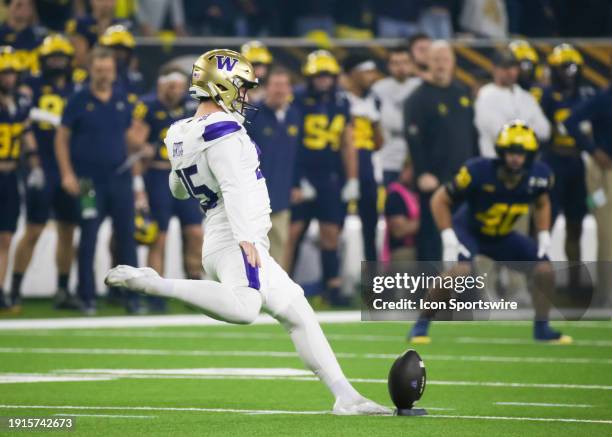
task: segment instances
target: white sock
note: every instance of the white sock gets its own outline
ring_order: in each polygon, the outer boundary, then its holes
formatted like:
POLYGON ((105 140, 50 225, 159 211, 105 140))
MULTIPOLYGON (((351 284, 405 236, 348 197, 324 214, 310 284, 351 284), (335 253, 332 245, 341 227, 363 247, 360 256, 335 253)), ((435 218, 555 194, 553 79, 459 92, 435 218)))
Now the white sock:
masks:
POLYGON ((239 324, 248 324, 253 322, 260 313, 262 302, 261 294, 257 290, 247 287, 238 287, 230 288, 216 281, 204 280, 179 280, 154 277, 133 278, 129 283, 131 289, 147 291, 147 293, 180 300, 199 308, 207 315, 218 320, 239 324))
POLYGON ((329 389, 336 399, 340 398, 348 402, 357 401, 363 398, 348 381, 343 373, 337 360, 317 320, 314 312, 305 298, 301 295, 293 301, 282 314, 275 316, 289 333, 299 356, 308 368, 316 374, 329 389))

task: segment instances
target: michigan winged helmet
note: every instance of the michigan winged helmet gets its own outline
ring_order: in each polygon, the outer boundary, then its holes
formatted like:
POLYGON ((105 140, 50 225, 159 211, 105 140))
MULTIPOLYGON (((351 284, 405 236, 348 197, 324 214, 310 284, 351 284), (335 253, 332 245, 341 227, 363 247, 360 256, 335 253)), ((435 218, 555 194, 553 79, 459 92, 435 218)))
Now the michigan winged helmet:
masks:
POLYGON ((189 92, 192 97, 199 100, 207 98, 211 99, 226 112, 232 115, 240 122, 244 122, 246 111, 254 108, 246 102, 246 91, 259 85, 255 76, 252 64, 241 54, 235 51, 224 49, 217 49, 206 52, 197 59, 193 66, 189 92))

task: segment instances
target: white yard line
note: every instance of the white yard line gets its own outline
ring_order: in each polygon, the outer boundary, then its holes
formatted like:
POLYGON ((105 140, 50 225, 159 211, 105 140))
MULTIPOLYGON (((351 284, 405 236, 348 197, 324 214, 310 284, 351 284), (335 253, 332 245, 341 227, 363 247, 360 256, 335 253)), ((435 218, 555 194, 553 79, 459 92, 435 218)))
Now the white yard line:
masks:
POLYGON ((147 415, 120 415, 98 414, 55 414, 52 416, 67 417, 85 417, 108 418, 116 418, 145 419, 153 419, 159 416, 147 415))
POLYGON ((436 418, 459 419, 489 420, 525 421, 546 422, 578 423, 605 424, 612 425, 612 420, 598 419, 586 419, 564 418, 552 418, 530 417, 516 417, 512 416, 508 417, 504 416, 483 416, 461 415, 454 415, 434 414, 436 415, 418 416, 420 418, 436 418))
MULTIPOLYGON (((122 406, 74 406, 58 405, 54 406, 44 405, 0 405, 0 409, 40 409, 63 410, 104 410, 147 411, 191 412, 213 412, 230 413, 253 414, 285 414, 312 415, 331 414, 326 410, 314 411, 268 410, 235 409, 217 408, 183 407, 160 407, 140 406, 136 407, 122 406)), ((612 424, 612 420, 598 419, 551 418, 531 417, 484 416, 435 414, 426 416, 419 416, 420 419, 427 418, 464 419, 481 420, 502 420, 525 421, 548 422, 577 423, 608 424, 612 424)))
MULTIPOLYGON (((180 338, 205 340, 209 339, 240 340, 250 339, 257 340, 267 340, 276 339, 289 341, 288 335, 284 333, 228 332, 185 331, 177 332, 161 332, 153 330, 145 331, 121 330, 116 329, 103 331, 89 330, 59 331, 55 330, 43 331, 4 331, 0 330, 0 336, 10 337, 14 336, 37 337, 65 337, 110 338, 137 338, 170 339, 180 338)), ((472 337, 459 337, 455 338, 434 338, 435 343, 483 344, 512 345, 531 345, 539 347, 547 346, 528 338, 494 338, 472 337)), ((326 334, 327 340, 336 341, 361 342, 377 342, 400 343, 406 340, 406 336, 380 335, 341 334, 326 334)), ((612 347, 612 341, 606 340, 587 340, 575 339, 570 346, 589 347, 612 347)), ((567 348, 567 344, 561 347, 567 348)))
POLYGON ((565 408, 563 407, 572 408, 592 408, 593 405, 586 404, 574 404, 552 403, 548 403, 526 402, 494 402, 495 405, 510 406, 525 406, 544 407, 565 408))
MULTIPOLYGON (((204 315, 160 315, 158 316, 144 316, 132 317, 124 316, 102 317, 86 317, 39 319, 22 319, 0 320, 0 330, 33 329, 76 329, 109 328, 156 327, 185 326, 228 326, 226 322, 217 321, 204 315)), ((318 312, 317 317, 320 323, 325 323, 329 324, 357 322, 361 322, 361 311, 329 311, 327 312, 318 312)), ((269 325, 279 323, 269 315, 261 314, 253 324, 260 325, 269 325)))
MULTIPOLYGON (((470 337, 460 337, 456 339, 456 343, 469 344, 486 344, 509 345, 537 345, 537 343, 532 340, 525 338, 492 338, 470 337)), ((586 340, 576 339, 572 345, 573 346, 585 346, 608 347, 612 347, 612 341, 608 340, 586 340)))
MULTIPOLYGON (((261 357, 290 358, 297 357, 296 352, 282 351, 255 351, 233 350, 184 350, 162 349, 136 349, 114 348, 42 348, 0 347, 0 354, 71 354, 94 355, 126 355, 149 356, 209 356, 232 357, 261 357)), ((612 359, 583 357, 577 358, 557 357, 527 357, 505 356, 484 356, 428 354, 423 354, 424 360, 437 361, 453 361, 482 362, 509 363, 558 364, 601 364, 608 365, 612 364, 612 359)), ((340 352, 335 355, 343 359, 371 359, 392 360, 396 358, 397 354, 364 353, 364 354, 340 352)))
POLYGON ((211 412, 232 413, 255 414, 332 414, 329 410, 313 411, 274 410, 229 409, 227 408, 212 408, 190 407, 161 407, 139 406, 82 406, 60 405, 53 406, 45 405, 4 405, 0 404, 0 409, 30 409, 75 410, 104 410, 149 411, 187 412, 211 412))
MULTIPOLYGON (((179 379, 202 380, 238 380, 242 379, 250 380, 289 381, 316 382, 320 381, 314 376, 290 376, 224 375, 196 375, 174 374, 128 374, 104 373, 104 369, 99 369, 100 373, 95 374, 85 373, 78 373, 78 369, 73 369, 74 373, 26 374, 5 374, 0 374, 0 378, 5 383, 44 382, 56 382, 53 378, 54 376, 65 377, 61 382, 82 382, 90 380, 110 380, 122 378, 139 379, 179 379)), ((529 383, 494 381, 460 381, 428 380, 427 385, 436 385, 462 387, 467 386, 503 388, 528 388, 551 389, 587 390, 612 390, 612 386, 600 385, 551 383, 529 383)), ((349 382, 360 383, 387 384, 387 380, 380 378, 349 378, 349 382)))
MULTIPOLYGON (((227 326, 227 323, 218 321, 203 315, 195 314, 187 314, 185 315, 167 315, 131 317, 127 316, 92 317, 52 318, 44 319, 14 319, 0 320, 0 330, 47 329, 84 329, 149 327, 197 326, 227 326)), ((320 323, 331 324, 361 322, 361 311, 324 311, 316 313, 320 323)), ((612 329, 612 323, 608 320, 598 321, 556 322, 561 326, 570 326, 574 328, 593 328, 612 329)), ((523 321, 501 321, 485 321, 489 325, 514 327, 521 326, 531 326, 533 322, 523 321)), ((263 314, 253 323, 257 325, 269 325, 279 323, 268 315, 263 314)), ((455 321, 446 321, 438 324, 455 325, 464 325, 477 322, 455 321)), ((404 323, 413 323, 408 321, 404 323)))

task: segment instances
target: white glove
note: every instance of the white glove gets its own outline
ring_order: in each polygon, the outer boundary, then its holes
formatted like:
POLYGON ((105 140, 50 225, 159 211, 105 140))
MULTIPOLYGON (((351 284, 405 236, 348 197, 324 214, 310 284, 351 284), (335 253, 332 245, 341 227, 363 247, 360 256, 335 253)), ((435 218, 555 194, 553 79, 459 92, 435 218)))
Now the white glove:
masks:
POLYGON ((28 187, 40 190, 44 187, 45 181, 45 176, 42 168, 37 166, 31 169, 28 175, 26 183, 28 187))
POLYGON ((544 256, 549 256, 549 252, 551 245, 551 236, 550 231, 546 230, 538 232, 537 238, 538 242, 538 251, 537 255, 540 259, 546 257, 544 256))
POLYGON ((316 189, 314 187, 307 179, 301 179, 300 182, 300 188, 302 195, 302 201, 310 201, 315 199, 317 195, 316 189))
POLYGON ((448 262, 456 262, 460 254, 469 259, 470 254, 469 250, 459 241, 453 229, 452 228, 448 228, 442 231, 441 236, 443 247, 443 261, 448 262))
POLYGON ((341 191, 341 198, 343 202, 348 202, 354 200, 358 200, 360 197, 360 191, 359 180, 355 178, 352 178, 347 180, 343 187, 341 191))

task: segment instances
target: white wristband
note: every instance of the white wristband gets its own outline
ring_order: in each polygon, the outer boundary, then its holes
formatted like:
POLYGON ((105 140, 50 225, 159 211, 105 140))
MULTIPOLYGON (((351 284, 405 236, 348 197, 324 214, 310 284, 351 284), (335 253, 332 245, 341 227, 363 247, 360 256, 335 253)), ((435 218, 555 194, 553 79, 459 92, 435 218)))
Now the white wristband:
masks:
POLYGON ((145 190, 145 186, 143 177, 141 175, 137 175, 133 177, 133 183, 132 187, 134 192, 141 192, 145 190))
POLYGON ((441 233, 441 239, 444 245, 454 245, 458 244, 458 239, 452 227, 451 227, 444 229, 441 233))

